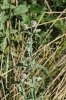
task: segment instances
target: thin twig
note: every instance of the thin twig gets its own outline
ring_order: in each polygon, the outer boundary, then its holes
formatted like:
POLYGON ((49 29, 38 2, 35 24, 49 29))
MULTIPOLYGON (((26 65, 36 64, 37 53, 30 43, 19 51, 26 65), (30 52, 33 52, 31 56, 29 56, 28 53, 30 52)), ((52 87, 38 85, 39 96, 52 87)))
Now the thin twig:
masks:
MULTIPOLYGON (((62 17, 64 18, 61 18, 49 21, 36 25, 39 26, 49 24, 53 22, 66 19, 66 17, 62 17)), ((32 27, 28 27, 28 29, 30 28, 32 27)), ((35 30, 34 29, 34 31, 35 31, 35 30)))
POLYGON ((3 94, 5 98, 3 99, 8 100, 6 98, 6 94, 4 93, 6 93, 3 81, 2 77, 1 80, 3 92, 3 94))
POLYGON ((51 13, 52 11, 49 5, 47 0, 45 0, 45 2, 47 6, 50 11, 51 13))
MULTIPOLYGON (((62 11, 56 12, 57 11, 53 11, 49 12, 43 12, 46 14, 58 14, 62 13, 62 11)), ((66 14, 66 12, 63 12, 63 14, 66 14)))
POLYGON ((52 24, 49 28, 46 33, 50 32, 49 31, 53 26, 56 22, 62 15, 66 10, 65 8, 63 11, 57 18, 52 24))

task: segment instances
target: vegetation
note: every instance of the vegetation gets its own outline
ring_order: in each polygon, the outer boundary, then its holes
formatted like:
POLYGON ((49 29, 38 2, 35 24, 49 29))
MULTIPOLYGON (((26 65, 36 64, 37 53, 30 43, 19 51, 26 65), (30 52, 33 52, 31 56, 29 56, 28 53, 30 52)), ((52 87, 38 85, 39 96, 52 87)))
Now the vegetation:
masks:
POLYGON ((0 0, 0 99, 3 100, 65 100, 66 98, 66 51, 66 0, 0 0))

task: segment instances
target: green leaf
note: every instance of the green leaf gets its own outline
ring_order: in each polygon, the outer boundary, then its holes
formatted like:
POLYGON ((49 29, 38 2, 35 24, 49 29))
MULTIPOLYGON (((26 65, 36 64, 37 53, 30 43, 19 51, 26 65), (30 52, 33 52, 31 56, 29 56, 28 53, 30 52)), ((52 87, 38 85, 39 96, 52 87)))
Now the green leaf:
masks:
POLYGON ((30 12, 34 14, 37 13, 37 14, 42 12, 42 10, 43 10, 41 6, 37 4, 32 4, 30 7, 30 12))
POLYGON ((1 6, 1 8, 2 10, 7 9, 11 8, 9 9, 15 9, 17 7, 11 4, 10 7, 8 3, 7 5, 5 5, 1 6))
POLYGON ((37 66, 32 67, 36 69, 40 69, 43 70, 48 76, 49 74, 49 72, 47 68, 41 65, 35 65, 37 66))
POLYGON ((12 57, 13 56, 18 57, 18 56, 15 52, 11 52, 12 57))
POLYGON ((17 32, 19 30, 13 29, 9 30, 11 31, 7 30, 6 29, 6 34, 9 35, 9 33, 12 34, 17 32))
POLYGON ((0 16, 0 20, 2 23, 6 21, 7 17, 8 16, 3 15, 3 13, 1 13, 0 16))
POLYGON ((24 86, 25 85, 21 84, 19 86, 19 90, 22 95, 23 95, 24 99, 24 100, 28 100, 27 99, 24 86))
POLYGON ((0 23, 0 30, 2 30, 4 26, 3 23, 0 23))
POLYGON ((0 29, 1 31, 4 27, 4 22, 6 21, 7 17, 5 15, 4 16, 2 12, 0 15, 0 29))
POLYGON ((22 19, 24 20, 22 21, 21 22, 22 27, 25 23, 26 24, 30 25, 31 17, 29 15, 23 14, 22 19))
POLYGON ((13 29, 10 30, 11 35, 13 33, 15 33, 19 30, 13 29))
POLYGON ((36 90, 33 88, 31 88, 31 92, 33 100, 36 100, 36 90))
POLYGON ((16 81, 14 82, 12 83, 14 84, 20 84, 20 81, 16 81))
POLYGON ((63 4, 64 2, 65 4, 66 0, 62 0, 63 4))
POLYGON ((30 82, 25 82, 25 84, 30 86, 30 87, 35 88, 40 85, 37 83, 39 82, 32 82, 34 83, 30 82))
MULTIPOLYGON (((37 21, 38 22, 41 17, 41 15, 38 15, 36 19, 37 21)), ((42 23, 45 22, 46 17, 45 19, 44 16, 41 20, 42 23)))
POLYGON ((55 28, 56 26, 59 30, 60 29, 64 26, 63 20, 59 20, 61 21, 57 21, 55 24, 55 28))
POLYGON ((29 66, 22 64, 24 63, 17 63, 16 66, 21 67, 21 65, 24 69, 25 66, 27 68, 29 66))
POLYGON ((25 5, 21 5, 21 3, 19 6, 14 9, 14 15, 21 15, 27 12, 28 10, 26 6, 25 5))
POLYGON ((20 84, 19 87, 19 91, 22 92, 22 88, 20 84))

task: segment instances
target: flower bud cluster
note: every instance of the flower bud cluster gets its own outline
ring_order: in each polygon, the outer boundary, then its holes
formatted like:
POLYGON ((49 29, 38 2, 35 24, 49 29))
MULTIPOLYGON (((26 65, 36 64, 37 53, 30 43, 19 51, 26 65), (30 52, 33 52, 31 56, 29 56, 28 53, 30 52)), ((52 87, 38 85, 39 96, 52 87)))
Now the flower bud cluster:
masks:
MULTIPOLYGON (((32 20, 31 23, 31 28, 33 28, 37 26, 37 22, 34 20, 32 20)), ((28 28, 28 24, 24 24, 24 29, 27 30, 28 30, 29 26, 28 28)), ((37 33, 41 32, 41 29, 36 29, 35 32, 37 33)))

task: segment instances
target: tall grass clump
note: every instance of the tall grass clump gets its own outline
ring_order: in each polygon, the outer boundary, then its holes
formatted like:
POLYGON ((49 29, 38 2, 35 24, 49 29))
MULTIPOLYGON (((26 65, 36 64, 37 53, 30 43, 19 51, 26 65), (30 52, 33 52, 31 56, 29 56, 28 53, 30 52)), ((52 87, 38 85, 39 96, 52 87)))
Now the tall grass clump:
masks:
POLYGON ((65 100, 66 98, 66 0, 59 0, 61 1, 56 0, 52 1, 54 0, 30 0, 0 0, 0 99, 3 100, 65 100))

